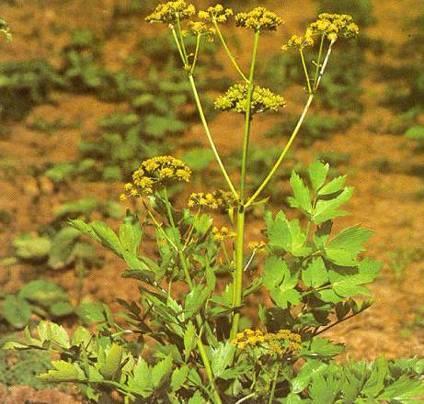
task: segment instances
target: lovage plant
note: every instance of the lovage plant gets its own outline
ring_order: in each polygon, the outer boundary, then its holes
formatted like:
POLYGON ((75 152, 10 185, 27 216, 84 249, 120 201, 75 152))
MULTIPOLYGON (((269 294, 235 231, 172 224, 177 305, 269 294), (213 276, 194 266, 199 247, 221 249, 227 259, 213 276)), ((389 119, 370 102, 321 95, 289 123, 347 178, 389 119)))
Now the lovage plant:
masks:
POLYGON ((8 344, 15 349, 39 348, 56 352, 60 358, 53 362, 54 369, 41 376, 42 380, 78 383, 89 400, 100 401, 117 391, 126 402, 161 403, 333 403, 374 402, 409 399, 423 393, 419 377, 424 362, 415 360, 337 365, 331 360, 344 349, 322 336, 332 327, 357 315, 369 307, 367 286, 378 275, 379 263, 361 256, 371 232, 356 225, 338 232, 332 231, 333 220, 345 214, 341 207, 352 197, 352 188, 345 185, 346 177, 328 178, 329 166, 318 161, 308 167, 306 179, 293 171, 290 180, 293 195, 288 201, 299 217, 291 220, 284 211, 264 213, 264 239, 248 241, 249 214, 257 204, 266 205, 265 189, 281 165, 298 134, 323 80, 333 49, 339 41, 357 36, 358 28, 349 15, 323 14, 310 24, 303 35, 291 37, 282 49, 295 49, 305 75, 306 102, 289 140, 257 189, 248 189, 246 179, 250 170, 248 160, 254 118, 259 114, 282 109, 285 99, 254 81, 262 34, 277 30, 283 19, 262 7, 236 14, 220 5, 196 13, 195 7, 181 0, 159 5, 146 21, 167 25, 181 58, 182 72, 189 82, 205 133, 222 175, 225 188, 192 193, 184 208, 179 208, 169 199, 169 188, 178 183, 189 183, 192 173, 183 161, 170 156, 155 157, 142 162, 125 188, 122 199, 132 201, 138 212, 128 213, 117 233, 102 222, 71 221, 73 226, 102 244, 123 260, 127 268, 122 277, 138 280, 141 298, 132 302, 120 300, 126 316, 119 320, 105 307, 96 313, 96 327, 92 330, 79 326, 70 337, 65 329, 55 323, 41 322, 34 333, 27 329, 25 342, 8 344), (241 168, 236 185, 219 153, 205 114, 196 82, 196 69, 201 60, 202 43, 215 37, 221 43, 240 80, 214 102, 217 109, 236 113, 243 117, 241 168), (251 32, 253 40, 250 68, 245 72, 225 40, 222 25, 231 21, 238 27, 251 32), (305 52, 317 52, 312 65, 306 63, 305 52), (186 40, 189 35, 195 36, 195 49, 188 49, 186 40))

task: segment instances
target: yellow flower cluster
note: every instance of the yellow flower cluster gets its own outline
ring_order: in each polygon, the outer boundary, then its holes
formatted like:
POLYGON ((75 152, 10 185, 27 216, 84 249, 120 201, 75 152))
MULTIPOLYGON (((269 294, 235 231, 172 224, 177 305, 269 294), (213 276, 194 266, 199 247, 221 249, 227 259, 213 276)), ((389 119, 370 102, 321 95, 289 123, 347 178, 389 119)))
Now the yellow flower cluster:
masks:
POLYGON ((191 208, 197 207, 200 208, 204 208, 213 210, 222 209, 227 209, 236 205, 236 201, 232 193, 220 190, 218 190, 211 193, 192 193, 188 201, 188 207, 191 208))
POLYGON ((224 8, 221 4, 217 4, 217 5, 210 7, 205 11, 199 11, 198 16, 201 19, 209 22, 213 22, 214 21, 219 23, 223 23, 227 22, 229 18, 233 15, 233 10, 229 8, 224 8))
POLYGON ((264 253, 266 250, 266 243, 263 241, 251 241, 253 242, 249 242, 248 247, 251 250, 257 253, 264 253))
POLYGON ((308 27, 307 31, 312 35, 320 35, 324 34, 330 41, 336 41, 339 37, 348 38, 352 38, 358 35, 359 31, 358 25, 354 23, 353 19, 350 15, 340 14, 335 14, 323 13, 318 16, 318 20, 314 22, 308 27))
POLYGON ((293 333, 289 330, 280 330, 276 333, 265 333, 260 330, 247 329, 242 332, 238 333, 233 341, 237 348, 241 350, 257 347, 263 348, 266 352, 276 354, 282 356, 288 353, 299 351, 301 348, 301 337, 299 334, 293 333))
POLYGON ((153 23, 157 22, 169 24, 174 24, 177 20, 177 19, 181 20, 189 18, 197 12, 193 4, 188 4, 183 0, 177 0, 175 1, 170 1, 166 3, 159 4, 153 12, 146 19, 147 22, 153 23))
POLYGON ((312 47, 314 44, 314 40, 312 35, 310 31, 307 30, 307 31, 304 36, 293 35, 285 45, 283 45, 282 50, 286 51, 287 50, 291 48, 294 48, 303 49, 307 47, 312 47))
MULTIPOLYGON (((214 104, 216 109, 224 111, 232 111, 242 113, 246 112, 248 105, 248 85, 243 83, 244 84, 236 84, 230 87, 225 94, 217 98, 214 104)), ((253 114, 267 111, 269 110, 274 111, 278 111, 279 108, 285 106, 285 101, 283 97, 275 94, 270 90, 255 85, 251 102, 251 113, 253 114)))
POLYGON ((191 21, 189 24, 190 31, 193 35, 197 36, 202 35, 207 35, 211 37, 213 37, 216 33, 215 29, 209 26, 205 22, 199 21, 193 22, 195 21, 191 21))
POLYGON ((213 227, 212 232, 212 238, 217 241, 224 241, 230 239, 234 239, 237 235, 236 233, 227 228, 227 227, 224 226, 220 228, 220 229, 216 227, 213 227))
POLYGON ((255 32, 262 31, 275 31, 279 25, 283 22, 281 18, 275 13, 270 11, 263 7, 257 7, 249 12, 238 13, 235 18, 237 26, 254 30, 255 32))
POLYGON ((143 161, 138 169, 132 174, 132 182, 128 183, 124 186, 124 194, 121 195, 121 200, 125 200, 129 197, 139 197, 151 195, 154 192, 169 184, 179 182, 189 182, 191 174, 191 170, 182 161, 170 156, 159 156, 143 161))

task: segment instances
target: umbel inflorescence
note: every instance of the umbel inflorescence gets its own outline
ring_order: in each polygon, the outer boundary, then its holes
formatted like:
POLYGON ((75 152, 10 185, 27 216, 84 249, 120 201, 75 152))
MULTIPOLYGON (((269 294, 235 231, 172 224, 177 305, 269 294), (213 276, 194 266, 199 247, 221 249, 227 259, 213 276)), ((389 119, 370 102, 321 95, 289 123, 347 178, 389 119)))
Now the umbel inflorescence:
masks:
MULTIPOLYGON (((214 105, 218 109, 222 111, 232 111, 242 113, 246 113, 249 104, 248 95, 248 85, 243 83, 237 84, 230 87, 225 94, 217 98, 214 105)), ((253 92, 251 99, 250 106, 252 114, 268 111, 278 111, 279 108, 285 106, 285 101, 283 97, 274 93, 270 90, 266 88, 255 86, 253 92)))
POLYGON ((293 353, 301 349, 301 336, 288 330, 282 329, 275 333, 264 332, 260 330, 247 329, 237 334, 233 342, 239 350, 246 351, 255 349, 259 350, 261 355, 270 355, 275 354, 278 356, 283 356, 289 353, 293 353))
POLYGON ((124 188, 125 193, 120 196, 123 201, 129 197, 135 198, 152 195, 153 193, 170 184, 181 182, 189 182, 191 175, 191 171, 183 161, 170 156, 159 156, 143 161, 138 169, 132 174, 132 182, 126 184, 124 188))

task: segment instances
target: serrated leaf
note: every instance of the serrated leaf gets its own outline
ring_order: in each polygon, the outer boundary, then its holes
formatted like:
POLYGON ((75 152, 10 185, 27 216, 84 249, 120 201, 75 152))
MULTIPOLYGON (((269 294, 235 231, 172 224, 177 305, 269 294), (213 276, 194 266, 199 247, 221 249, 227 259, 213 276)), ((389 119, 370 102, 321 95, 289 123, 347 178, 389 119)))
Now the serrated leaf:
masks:
POLYGON ((346 215, 345 211, 339 209, 342 205, 349 201, 352 196, 353 192, 353 188, 347 187, 335 198, 329 200, 325 200, 319 199, 313 211, 312 216, 312 221, 316 224, 320 224, 334 218, 346 215))
POLYGON ((405 375, 402 375, 399 379, 395 381, 387 387, 385 389, 382 394, 377 397, 378 400, 394 400, 397 402, 410 402, 415 399, 415 400, 419 400, 423 398, 424 394, 424 383, 420 380, 414 380, 409 378, 405 375))
POLYGON ((371 231, 358 226, 354 226, 343 230, 326 244, 325 249, 326 257, 331 261, 337 265, 344 266, 355 266, 357 263, 357 258, 360 252, 364 251, 364 245, 372 235, 371 231))
POLYGON ((235 351, 235 345, 230 342, 223 343, 221 342, 217 348, 212 348, 211 353, 211 358, 212 370, 215 377, 220 377, 224 372, 227 367, 231 365, 234 357, 235 351))
POLYGON ((367 397, 374 398, 384 389, 385 383, 385 379, 387 375, 389 370, 387 361, 383 358, 378 358, 373 364, 372 370, 370 376, 363 387, 362 391, 367 397))
POLYGON ((324 163, 318 160, 314 162, 308 167, 308 172, 309 176, 312 186, 313 190, 316 192, 323 186, 326 180, 328 173, 330 167, 328 163, 324 163))
POLYGON ((202 393, 201 395, 200 391, 196 391, 190 399, 189 398, 188 404, 204 404, 205 402, 205 398, 204 400, 202 393))
POLYGON ((40 379, 46 381, 58 382, 73 381, 82 381, 86 379, 85 375, 81 368, 77 364, 73 363, 69 363, 60 359, 59 361, 52 361, 52 365, 56 369, 50 370, 46 373, 39 376, 40 379))
POLYGON ((2 310, 1 314, 12 327, 19 329, 25 327, 28 323, 31 317, 31 307, 28 302, 24 299, 18 296, 14 295, 6 295, 2 305, 2 310))
POLYGON ((151 371, 147 363, 144 359, 140 358, 139 359, 133 371, 133 376, 129 378, 128 382, 128 386, 131 390, 145 398, 149 397, 153 391, 153 387, 151 371))
POLYGON ((269 291, 272 298, 277 305, 283 309, 287 308, 289 304, 296 304, 300 302, 301 295, 295 288, 297 284, 298 280, 297 274, 292 275, 285 262, 279 258, 271 255, 265 262, 263 281, 265 286, 269 291))
POLYGON ((37 332, 40 340, 43 345, 46 342, 51 343, 49 344, 55 345, 55 344, 64 349, 70 349, 70 339, 68 334, 65 329, 61 326, 55 323, 48 321, 41 321, 37 327, 37 332))
MULTIPOLYGON (((332 357, 337 355, 344 351, 344 347, 342 344, 337 344, 330 341, 330 340, 318 337, 313 338, 309 349, 313 356, 328 357, 332 357)), ((309 356, 309 354, 306 355, 309 356)))
POLYGON ((307 213, 311 213, 312 207, 311 196, 308 188, 303 181, 299 175, 294 171, 293 171, 290 179, 290 183, 294 196, 289 198, 289 202, 291 207, 298 208, 302 210, 307 213))
POLYGON ((196 285, 187 295, 185 299, 184 307, 184 311, 187 319, 191 318, 193 315, 197 314, 209 296, 210 292, 208 288, 202 285, 196 285))
POLYGON ((181 388, 186 381, 188 377, 189 371, 190 370, 188 366, 187 365, 183 365, 183 366, 174 370, 171 377, 171 388, 173 392, 175 392, 181 388))
POLYGON ((123 347, 115 343, 114 342, 106 353, 104 361, 100 367, 99 371, 105 379, 113 380, 120 369, 123 353, 123 347))
POLYGON ((118 237, 115 233, 106 223, 99 221, 95 221, 90 224, 93 230, 102 244, 106 247, 113 251, 113 252, 119 256, 123 256, 123 251, 121 243, 118 237))
POLYGON ((306 269, 302 271, 302 279, 304 283, 307 287, 311 287, 315 288, 323 285, 328 282, 328 273, 324 262, 321 257, 317 257, 311 261, 306 269))
POLYGON ((157 389, 158 388, 163 384, 165 380, 170 374, 172 370, 173 362, 173 360, 171 356, 167 356, 167 357, 155 365, 152 369, 151 374, 153 387, 157 389))
POLYGON ((318 195, 321 196, 331 195, 341 191, 344 187, 346 180, 346 176, 340 176, 335 178, 325 185, 319 190, 318 195))
POLYGON ((186 362, 189 358, 192 351, 196 345, 197 344, 197 340, 196 329, 192 322, 190 321, 187 326, 187 328, 184 334, 184 352, 185 360, 186 362))
POLYGON ((301 393, 309 384, 314 374, 318 374, 324 372, 328 365, 324 363, 318 361, 310 360, 303 365, 300 371, 296 376, 291 382, 291 387, 292 385, 291 391, 294 393, 301 393))

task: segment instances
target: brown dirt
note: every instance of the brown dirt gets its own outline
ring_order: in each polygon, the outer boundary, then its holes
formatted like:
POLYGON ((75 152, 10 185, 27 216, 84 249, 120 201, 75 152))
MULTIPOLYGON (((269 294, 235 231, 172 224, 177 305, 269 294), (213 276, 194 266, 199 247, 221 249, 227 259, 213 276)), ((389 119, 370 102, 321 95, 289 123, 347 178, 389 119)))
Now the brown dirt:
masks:
MULTIPOLYGON (((369 124, 379 117, 392 118, 391 112, 378 106, 374 96, 381 90, 381 85, 367 77, 364 99, 366 110, 362 120, 347 132, 336 134, 327 140, 315 143, 312 148, 296 150, 304 162, 311 161, 318 152, 342 152, 351 154, 350 164, 339 167, 340 171, 349 175, 349 183, 355 187, 356 192, 350 204, 351 216, 341 219, 339 225, 361 224, 375 231, 375 235, 370 244, 370 255, 384 262, 385 266, 381 276, 372 288, 375 304, 366 313, 332 330, 331 336, 348 344, 348 357, 371 359, 383 355, 391 358, 424 354, 424 329, 411 326, 418 310, 423 307, 424 295, 423 275, 424 267, 423 262, 406 262, 401 279, 394 277, 392 253, 422 249, 424 217, 424 203, 415 196, 423 192, 423 179, 406 174, 411 165, 423 164, 422 157, 414 152, 413 147, 401 137, 369 133, 369 124), (377 159, 388 159, 392 171, 385 173, 375 168, 377 159)), ((67 94, 55 94, 55 105, 37 107, 28 117, 28 121, 38 116, 46 116, 49 120, 60 116, 66 122, 80 121, 81 129, 62 129, 50 136, 28 129, 24 122, 8 125, 10 136, 0 138, 0 208, 13 213, 13 223, 0 230, 1 255, 11 255, 11 240, 20 233, 34 231, 51 220, 53 209, 65 201, 88 196, 102 197, 116 200, 120 192, 120 184, 86 183, 78 181, 55 188, 45 179, 33 179, 30 169, 47 163, 71 160, 77 156, 77 147, 82 135, 93 131, 99 118, 123 107, 119 105, 102 103, 92 97, 67 94)), ((1 60, 22 60, 38 56, 57 61, 59 51, 68 38, 66 32, 75 27, 87 27, 102 33, 110 22, 111 1, 101 0, 86 1, 74 0, 65 2, 50 0, 41 5, 18 1, 19 7, 1 5, 0 14, 10 22, 15 33, 14 42, 10 45, 0 44, 1 60)), ((111 303, 116 297, 136 299, 137 291, 135 283, 119 278, 123 266, 107 254, 103 269, 91 272, 85 285, 85 295, 111 303)), ((368 30, 369 35, 396 44, 403 43, 407 34, 398 15, 414 16, 420 4, 420 0, 380 1, 374 0, 377 24, 368 30)), ((272 47, 276 49, 289 32, 300 32, 300 22, 315 12, 311 0, 286 0, 282 12, 287 24, 275 37, 266 38, 266 49, 272 47)), ((131 17, 134 23, 131 31, 107 43, 106 48, 109 52, 105 62, 111 67, 118 66, 132 50, 135 43, 148 29, 140 17, 131 17)), ((227 152, 236 147, 240 122, 226 115, 214 121, 212 126, 219 148, 227 152)), ((14 292, 24 280, 41 276, 40 271, 28 266, 19 264, 7 269, 0 268, 3 290, 14 292)), ((70 290, 74 290, 77 281, 72 271, 47 274, 70 290)), ((248 57, 249 45, 243 41, 239 61, 244 64, 248 57)), ((202 136, 200 127, 194 126, 188 136, 202 136)), ((69 402, 58 397, 43 402, 69 402)), ((257 129, 266 128, 266 123, 259 122, 257 129)), ((281 8, 281 1, 274 1, 275 8, 281 8)))

